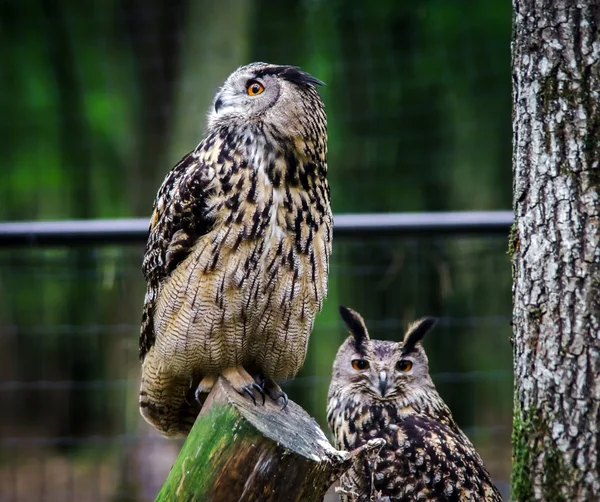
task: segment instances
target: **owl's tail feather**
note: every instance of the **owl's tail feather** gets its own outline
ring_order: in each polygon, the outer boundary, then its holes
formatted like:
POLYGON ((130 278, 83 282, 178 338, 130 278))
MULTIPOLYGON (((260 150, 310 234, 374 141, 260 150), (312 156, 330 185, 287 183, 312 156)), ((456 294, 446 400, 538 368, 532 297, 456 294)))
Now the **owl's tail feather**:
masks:
POLYGON ((193 425, 201 408, 200 404, 195 398, 195 389, 189 379, 171 375, 161 372, 154 371, 150 364, 152 358, 146 358, 143 365, 139 399, 140 413, 144 419, 162 434, 168 437, 178 437, 187 436, 193 425))

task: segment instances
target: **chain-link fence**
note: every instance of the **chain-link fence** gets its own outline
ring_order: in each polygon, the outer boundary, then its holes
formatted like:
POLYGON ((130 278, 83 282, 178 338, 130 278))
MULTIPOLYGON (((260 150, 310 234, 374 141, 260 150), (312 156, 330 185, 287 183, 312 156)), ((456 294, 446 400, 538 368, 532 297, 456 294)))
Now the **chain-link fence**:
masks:
MULTIPOLYGON (((344 0, 127 0, 123 1, 27 0, 3 2, 0 8, 0 132, 3 142, 0 175, 0 221, 24 221, 143 217, 147 220, 157 189, 171 166, 201 140, 206 112, 219 85, 237 66, 258 60, 300 66, 328 84, 320 89, 328 114, 329 176, 334 213, 363 213, 362 220, 381 225, 373 232, 336 231, 328 299, 311 336, 307 361, 298 378, 285 386, 288 393, 323 425, 331 363, 345 333, 336 311, 340 302, 363 313, 374 336, 397 340, 408 321, 422 315, 436 315, 441 321, 426 341, 434 379, 458 421, 475 443, 505 494, 509 474, 512 391, 510 332, 510 264, 505 252, 507 229, 490 235, 476 222, 466 233, 433 225, 429 232, 403 233, 389 232, 390 212, 457 211, 492 211, 511 207, 510 47, 512 5, 505 0, 421 0, 417 2, 344 0)), ((95 236, 71 240, 46 234, 11 236, 6 225, 0 232, 0 501, 152 501, 180 445, 160 438, 144 424, 137 410, 138 377, 137 340, 144 288, 140 269, 144 238, 96 227, 95 236)), ((99 223, 80 223, 79 229, 90 230, 99 223)))
MULTIPOLYGON (((181 444, 161 438, 142 421, 137 408, 139 365, 137 358, 137 337, 144 286, 140 271, 142 245, 83 245, 74 246, 1 248, 0 322, 0 499, 8 501, 68 501, 153 500, 181 444)), ((311 337, 307 360, 298 378, 284 385, 291 398, 306 408, 326 431, 325 408, 332 360, 346 334, 337 314, 337 303, 350 305, 364 314, 373 337, 399 340, 408 321, 422 315, 436 315, 441 321, 425 342, 435 383, 460 424, 478 447, 498 484, 506 490, 510 461, 510 431, 512 404, 512 386, 509 314, 510 310, 510 270, 506 252, 506 238, 456 235, 426 236, 349 234, 336 238, 330 278, 330 294, 311 337)))

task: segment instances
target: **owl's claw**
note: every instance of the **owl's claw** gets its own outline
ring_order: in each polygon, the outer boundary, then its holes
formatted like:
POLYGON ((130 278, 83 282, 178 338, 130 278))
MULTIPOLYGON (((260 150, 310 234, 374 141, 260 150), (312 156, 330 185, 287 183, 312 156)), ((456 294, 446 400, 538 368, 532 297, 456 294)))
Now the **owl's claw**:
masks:
POLYGON ((281 397, 283 399, 283 403, 282 410, 285 410, 288 405, 288 398, 286 393, 282 391, 281 392, 280 399, 281 397))
POLYGON ((255 406, 256 404, 256 400, 254 394, 252 390, 249 386, 244 386, 242 389, 243 393, 247 394, 252 400, 254 404, 255 406))
POLYGON ((262 403, 264 406, 265 402, 265 391, 263 387, 257 383, 253 383, 252 386, 252 388, 258 391, 262 398, 262 403))
POLYGON ((285 410, 288 405, 289 400, 286 394, 279 386, 275 381, 270 378, 264 378, 264 389, 267 394, 271 399, 277 403, 281 398, 283 401, 282 411, 285 410))
POLYGON ((256 382, 252 376, 241 366, 224 369, 222 373, 223 377, 227 380, 238 393, 249 396, 256 406, 256 400, 254 390, 255 390, 262 396, 263 406, 265 402, 265 391, 260 383, 256 382))
POLYGON ((209 394, 213 387, 216 381, 216 377, 211 375, 206 375, 200 382, 195 390, 194 395, 197 402, 202 406, 205 401, 199 396, 202 394, 209 394))
POLYGON ((253 383, 248 385, 247 385, 242 388, 243 393, 249 396, 252 400, 255 405, 257 404, 255 396, 253 390, 259 391, 258 392, 262 398, 262 403, 264 406, 265 402, 265 392, 263 388, 259 385, 257 383, 253 383))

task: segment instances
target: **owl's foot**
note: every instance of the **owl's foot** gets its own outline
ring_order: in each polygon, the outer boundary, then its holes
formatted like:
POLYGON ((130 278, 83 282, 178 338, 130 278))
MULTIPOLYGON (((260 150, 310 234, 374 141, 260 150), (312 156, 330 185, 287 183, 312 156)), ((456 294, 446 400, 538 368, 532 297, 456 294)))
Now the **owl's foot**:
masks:
POLYGON ((238 393, 248 395, 256 405, 256 399, 253 390, 256 390, 261 396, 264 405, 265 400, 265 392, 262 386, 256 383, 253 377, 241 366, 240 366, 223 369, 222 375, 232 386, 238 393))
POLYGON ((288 404, 288 398, 286 394, 275 381, 270 378, 266 377, 264 379, 264 390, 271 399, 277 403, 280 399, 284 401, 283 402, 282 411, 286 408, 288 404))
POLYGON ((203 394, 209 394, 213 387, 216 381, 217 376, 211 375, 206 375, 200 382, 197 387, 195 391, 195 397, 196 401, 202 405, 204 401, 200 395, 203 394))
MULTIPOLYGON (((264 406, 265 402, 265 392, 264 388, 255 382, 251 384, 251 388, 257 390, 257 391, 260 395, 262 398, 262 403, 264 406)), ((251 391, 251 395, 256 405, 256 401, 254 399, 254 395, 251 391)))

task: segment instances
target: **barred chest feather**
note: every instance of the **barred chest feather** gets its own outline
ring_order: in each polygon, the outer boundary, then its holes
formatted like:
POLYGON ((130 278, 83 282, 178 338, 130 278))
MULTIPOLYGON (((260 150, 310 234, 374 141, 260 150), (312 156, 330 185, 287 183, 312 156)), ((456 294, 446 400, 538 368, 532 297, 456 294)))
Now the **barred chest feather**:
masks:
POLYGON ((460 502, 501 501, 479 456, 468 439, 454 423, 445 405, 441 410, 442 414, 435 418, 395 403, 360 403, 358 399, 341 400, 333 396, 328 406, 328 422, 333 432, 335 446, 344 450, 351 450, 374 438, 384 438, 387 444, 375 455, 356 465, 342 479, 342 487, 346 493, 341 500, 354 502, 371 500, 371 496, 376 496, 375 500, 411 501, 416 500, 432 501, 439 500, 460 502))
MULTIPOLYGON (((189 255, 163 284, 157 307, 155 331, 159 333, 168 331, 176 336, 163 344, 157 338, 157 349, 169 357, 181 357, 193 362, 200 372, 218 371, 226 367, 250 364, 276 380, 295 376, 304 359, 308 337, 326 294, 332 226, 324 151, 317 145, 295 146, 297 156, 282 153, 291 149, 273 149, 266 140, 222 131, 208 137, 195 154, 206 169, 206 216, 214 221, 211 231, 197 241, 189 255)), ((181 183, 193 184, 196 178, 191 175, 181 183)))

